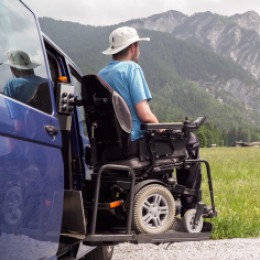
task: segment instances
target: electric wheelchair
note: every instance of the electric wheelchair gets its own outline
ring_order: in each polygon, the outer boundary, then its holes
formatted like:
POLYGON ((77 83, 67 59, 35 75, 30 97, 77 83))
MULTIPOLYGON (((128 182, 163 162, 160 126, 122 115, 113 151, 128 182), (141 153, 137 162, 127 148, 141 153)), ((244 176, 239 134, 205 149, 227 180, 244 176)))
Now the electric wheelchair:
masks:
POLYGON ((170 230, 177 230, 188 233, 199 233, 203 231, 205 218, 211 218, 217 215, 215 208, 212 183, 209 164, 204 160, 199 159, 198 148, 198 143, 193 133, 204 121, 206 117, 200 117, 191 123, 186 119, 182 122, 171 123, 143 124, 144 138, 131 143, 131 135, 132 121, 129 109, 123 98, 104 81, 95 74, 83 76, 82 83, 82 99, 77 104, 83 106, 86 114, 85 118, 89 137, 89 144, 85 149, 85 161, 93 170, 92 178, 86 182, 84 194, 84 205, 88 215, 87 220, 91 223, 89 233, 94 234, 102 233, 114 234, 125 232, 129 234, 148 234, 153 235, 166 233, 170 230), (206 206, 202 201, 201 180, 201 164, 205 164, 208 182, 210 205, 206 206))

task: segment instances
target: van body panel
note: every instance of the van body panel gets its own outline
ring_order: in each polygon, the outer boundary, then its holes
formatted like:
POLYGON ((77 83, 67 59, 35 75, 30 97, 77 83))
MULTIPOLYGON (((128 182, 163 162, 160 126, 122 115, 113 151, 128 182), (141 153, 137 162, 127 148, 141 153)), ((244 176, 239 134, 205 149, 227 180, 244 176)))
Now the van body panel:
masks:
POLYGON ((0 2, 1 14, 0 23, 6 26, 0 26, 0 126, 0 256, 1 260, 18 259, 56 259, 56 255, 59 245, 63 209, 64 189, 64 165, 62 153, 62 141, 59 121, 56 115, 55 98, 48 66, 41 33, 36 19, 33 13, 23 5, 21 1, 10 0, 0 2), (48 95, 36 100, 40 101, 43 99, 50 106, 47 113, 42 109, 3 94, 6 83, 15 78, 7 63, 6 52, 13 49, 18 49, 26 52, 39 65, 34 71, 36 75, 46 80, 45 86, 48 95))

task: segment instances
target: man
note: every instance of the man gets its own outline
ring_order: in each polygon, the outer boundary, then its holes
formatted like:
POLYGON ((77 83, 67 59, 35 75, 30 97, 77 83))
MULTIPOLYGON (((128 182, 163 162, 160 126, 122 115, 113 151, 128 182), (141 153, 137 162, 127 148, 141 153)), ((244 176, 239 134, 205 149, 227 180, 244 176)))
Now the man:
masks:
POLYGON ((140 128, 141 123, 157 123, 159 122, 157 118, 150 109, 149 102, 152 97, 148 86, 141 68, 138 64, 140 53, 140 41, 149 41, 151 38, 140 38, 136 30, 130 27, 120 27, 112 32, 109 37, 109 48, 103 52, 103 54, 112 55, 113 60, 104 68, 99 72, 99 76, 102 78, 124 98, 130 110, 132 117, 132 125, 131 140, 134 141, 140 139, 143 135, 143 134, 140 128))
POLYGON ((46 83, 47 80, 38 76, 36 76, 33 69, 41 65, 31 61, 29 55, 25 52, 21 50, 12 50, 7 53, 7 61, 3 63, 9 65, 12 73, 15 76, 7 82, 3 89, 3 93, 8 96, 25 103, 29 102, 34 93, 38 86, 42 83, 46 83))

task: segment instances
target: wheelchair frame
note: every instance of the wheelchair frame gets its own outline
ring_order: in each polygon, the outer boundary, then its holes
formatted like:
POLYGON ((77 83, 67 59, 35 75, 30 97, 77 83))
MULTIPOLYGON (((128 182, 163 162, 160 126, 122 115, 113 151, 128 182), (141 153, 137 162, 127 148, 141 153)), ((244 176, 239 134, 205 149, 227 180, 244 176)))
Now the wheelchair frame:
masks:
MULTIPOLYGON (((118 165, 112 164, 106 164, 101 167, 98 172, 97 175, 93 205, 92 219, 90 225, 90 232, 85 241, 89 243, 94 243, 101 242, 105 241, 112 244, 116 244, 120 242, 143 243, 153 243, 174 242, 202 240, 210 239, 210 234, 212 227, 210 223, 206 224, 201 233, 195 233, 195 234, 183 232, 172 230, 170 230, 163 234, 138 234, 134 233, 131 227, 133 210, 133 206, 135 181, 135 172, 131 167, 127 166, 118 165), (125 232, 124 234, 120 233, 116 234, 96 233, 96 224, 98 211, 100 188, 101 179, 102 175, 106 170, 114 170, 127 171, 131 178, 130 201, 130 205, 125 232)), ((180 164, 200 163, 204 163, 206 167, 206 170, 208 182, 208 186, 210 194, 211 205, 213 213, 212 217, 217 216, 214 199, 213 193, 213 189, 210 166, 208 162, 204 160, 187 160, 180 164)), ((198 221, 199 215, 203 212, 197 212, 194 222, 198 221)))
MULTIPOLYGON (((147 242, 152 243, 171 242, 193 240, 202 240, 209 239, 212 228, 211 223, 203 222, 202 232, 198 233, 188 233, 181 229, 171 229, 163 233, 153 234, 138 233, 132 229, 133 211, 134 195, 147 184, 155 183, 162 184, 173 194, 178 195, 190 195, 200 199, 196 203, 196 211, 192 225, 197 225, 205 210, 205 204, 200 201, 201 197, 201 189, 196 189, 188 188, 175 182, 168 186, 163 182, 158 179, 149 178, 149 179, 142 181, 148 173, 148 171, 144 174, 137 174, 138 170, 127 163, 128 159, 111 161, 101 163, 97 163, 102 158, 100 154, 97 154, 97 150, 103 147, 102 142, 106 143, 109 133, 113 133, 112 142, 116 143, 121 141, 125 142, 127 136, 129 136, 131 127, 131 121, 123 122, 124 112, 130 116, 128 108, 124 103, 121 97, 96 75, 88 75, 83 78, 83 88, 85 83, 91 88, 90 93, 83 89, 86 92, 82 94, 84 100, 76 100, 76 105, 83 106, 90 121, 88 125, 87 123, 90 139, 90 147, 86 152, 88 158, 87 160, 95 169, 96 178, 92 184, 95 185, 94 196, 88 203, 91 214, 91 219, 89 229, 89 235, 85 238, 86 243, 100 243, 105 242, 113 244, 121 242, 143 243, 147 242), (119 172, 129 179, 130 187, 129 195, 130 200, 127 214, 126 225, 124 228, 117 231, 110 232, 106 230, 97 232, 96 229, 97 225, 98 209, 109 209, 109 203, 105 202, 100 202, 99 197, 101 190, 102 177, 106 172, 106 175, 114 175, 113 171, 119 172), (113 132, 103 133, 102 130, 98 130, 98 145, 102 145, 97 147, 97 143, 95 137, 95 132, 98 127, 103 124, 102 119, 105 120, 104 124, 110 126, 117 132, 120 127, 123 128, 123 133, 117 142, 117 134, 113 132), (115 107, 108 103, 110 99, 121 107, 116 113, 116 120, 113 124, 104 116, 108 108, 111 113, 115 107), (95 109, 99 115, 95 115, 95 109), (96 84, 94 88, 92 84, 96 84)), ((193 164, 205 164, 206 168, 211 207, 211 213, 208 217, 213 217, 217 216, 214 199, 210 166, 207 161, 199 159, 185 159, 182 151, 171 157, 166 154, 165 158, 169 160, 167 165, 162 164, 154 167, 155 157, 159 158, 161 155, 155 154, 150 148, 150 163, 149 168, 153 174, 157 172, 163 174, 168 171, 172 171, 178 167, 183 169, 193 164), (183 156, 178 158, 179 154, 183 156)), ((191 124, 186 118, 184 122, 172 123, 144 124, 142 128, 146 133, 147 137, 155 140, 167 140, 158 133, 158 129, 165 129, 165 134, 176 134, 181 136, 180 140, 184 143, 184 135, 197 129, 204 121, 206 117, 200 117, 191 124)), ((178 142, 178 138, 171 138, 170 147, 174 140, 178 142)), ((142 155, 144 158, 139 162, 142 167, 142 160, 145 161, 147 155, 142 155)), ((177 218, 175 223, 179 224, 177 218)))

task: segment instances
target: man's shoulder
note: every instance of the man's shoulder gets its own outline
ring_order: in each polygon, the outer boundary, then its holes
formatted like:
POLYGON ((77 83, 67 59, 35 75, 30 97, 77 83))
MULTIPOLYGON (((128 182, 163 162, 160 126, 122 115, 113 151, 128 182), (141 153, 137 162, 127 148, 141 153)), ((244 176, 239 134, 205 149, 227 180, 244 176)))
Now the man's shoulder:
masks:
POLYGON ((127 61, 116 61, 109 63, 113 66, 118 67, 133 68, 133 69, 137 68, 141 68, 139 64, 135 62, 130 60, 125 60, 127 61))
POLYGON ((133 68, 138 68, 139 69, 140 68, 141 69, 140 65, 137 63, 133 61, 125 61, 125 64, 130 67, 133 68))
POLYGON ((138 73, 143 73, 141 68, 140 65, 133 61, 124 61, 122 62, 120 67, 118 67, 118 70, 123 71, 125 71, 128 75, 130 74, 135 75, 136 73, 140 74, 138 73))
POLYGON ((5 86, 15 86, 20 84, 22 84, 20 83, 24 81, 20 78, 11 78, 13 79, 9 79, 6 83, 5 86))

